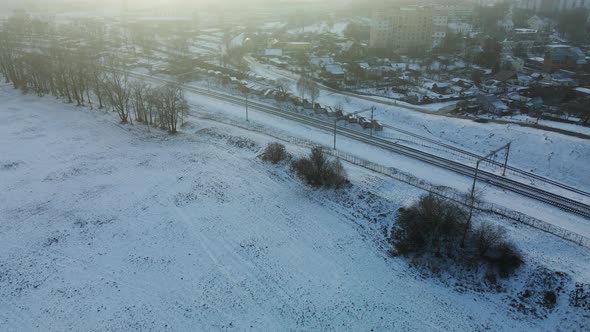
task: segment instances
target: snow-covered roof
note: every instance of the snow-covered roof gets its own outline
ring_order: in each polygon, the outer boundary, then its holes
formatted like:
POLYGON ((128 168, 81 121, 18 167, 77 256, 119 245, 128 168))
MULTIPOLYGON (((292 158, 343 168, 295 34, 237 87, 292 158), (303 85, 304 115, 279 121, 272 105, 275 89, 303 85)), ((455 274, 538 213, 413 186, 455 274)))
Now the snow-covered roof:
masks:
POLYGON ((524 96, 520 95, 516 92, 512 92, 507 95, 508 99, 521 102, 526 102, 524 103, 531 101, 531 98, 524 96))
POLYGON ((583 93, 590 95, 590 88, 581 87, 577 87, 576 89, 575 87, 575 91, 583 93))
POLYGON ((264 54, 266 56, 277 56, 279 57, 283 55, 283 53, 282 49, 265 49, 264 54))
POLYGON ((341 75, 345 74, 345 70, 344 69, 341 65, 337 64, 329 64, 324 67, 325 71, 331 74, 336 75, 341 75))
POLYGON ((312 57, 311 56, 310 61, 313 65, 320 66, 329 65, 334 63, 335 62, 333 58, 328 56, 323 56, 321 57, 312 57))

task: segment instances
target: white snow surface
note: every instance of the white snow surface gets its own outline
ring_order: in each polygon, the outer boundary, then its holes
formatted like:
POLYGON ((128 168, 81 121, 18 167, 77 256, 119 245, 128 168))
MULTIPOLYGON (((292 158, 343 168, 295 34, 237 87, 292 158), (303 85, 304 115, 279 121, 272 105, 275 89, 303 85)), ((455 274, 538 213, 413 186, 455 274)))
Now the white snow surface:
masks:
MULTIPOLYGON (((431 279, 423 279, 400 258, 387 257, 380 228, 340 203, 333 190, 312 191, 290 175, 283 165, 271 166, 257 159, 258 150, 271 138, 196 118, 175 137, 143 126, 118 125, 115 115, 74 107, 49 97, 24 96, 4 85, 0 86, 0 258, 0 331, 208 330, 339 330, 359 331, 426 330, 443 331, 567 329, 572 318, 570 311, 558 311, 545 321, 531 320, 509 310, 501 294, 460 292, 431 279), (254 144, 243 149, 225 140, 226 135, 254 144)), ((577 280, 590 278, 590 255, 586 250, 529 228, 505 223, 527 253, 527 259, 564 270, 577 280)), ((390 201, 392 212, 415 199, 422 191, 346 164, 355 190, 368 189, 390 201)), ((287 146, 291 151, 302 152, 296 146, 287 146)))

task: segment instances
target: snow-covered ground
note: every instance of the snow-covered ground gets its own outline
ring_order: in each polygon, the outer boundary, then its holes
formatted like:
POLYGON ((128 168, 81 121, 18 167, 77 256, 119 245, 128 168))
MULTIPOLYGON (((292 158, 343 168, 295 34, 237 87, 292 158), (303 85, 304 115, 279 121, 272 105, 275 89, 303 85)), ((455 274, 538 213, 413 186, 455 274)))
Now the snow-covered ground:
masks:
MULTIPOLYGON (((567 292, 560 296, 559 307, 543 321, 517 312, 506 303, 521 289, 529 269, 541 264, 566 273, 573 279, 565 288, 570 292, 573 282, 590 279, 590 252, 547 234, 493 217, 508 227, 510 236, 524 249, 527 265, 503 293, 495 294, 450 287, 436 280, 421 277, 401 258, 388 258, 380 227, 393 219, 393 212, 422 194, 418 189, 346 164, 354 188, 337 194, 330 190, 313 191, 291 176, 284 166, 272 166, 257 159, 258 150, 271 138, 194 117, 176 137, 140 126, 119 126, 115 115, 73 107, 50 97, 24 96, 2 84, 0 91, 0 300, 0 331, 124 330, 418 330, 574 330, 588 327, 580 312, 567 306, 567 292), (385 216, 365 216, 370 207, 385 212, 385 216), (383 205, 365 206, 367 196, 383 205)), ((298 147, 289 145, 291 152, 303 153, 298 147)))
POLYGON ((561 129, 586 135, 590 135, 590 127, 586 127, 578 124, 566 123, 548 120, 542 120, 522 114, 518 115, 500 118, 504 120, 527 123, 528 124, 537 124, 553 128, 561 129))

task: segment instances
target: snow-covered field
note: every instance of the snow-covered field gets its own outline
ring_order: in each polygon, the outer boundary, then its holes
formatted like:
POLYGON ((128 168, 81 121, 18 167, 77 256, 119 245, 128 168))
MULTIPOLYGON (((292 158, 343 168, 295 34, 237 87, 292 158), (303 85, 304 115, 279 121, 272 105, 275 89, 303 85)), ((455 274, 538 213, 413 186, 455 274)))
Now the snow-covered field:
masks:
MULTIPOLYGON (((529 271, 540 264, 568 273, 573 282, 590 280, 590 252, 546 234, 496 218, 492 221, 504 223, 525 253, 527 264, 504 293, 495 294, 451 287, 442 282, 420 276, 401 258, 388 258, 380 227, 389 223, 397 209, 423 194, 417 189, 345 164, 354 187, 338 194, 330 190, 313 191, 300 183, 282 166, 272 166, 257 159, 258 150, 271 138, 194 117, 176 137, 140 126, 121 126, 113 114, 76 108, 49 97, 24 96, 2 84, 0 91, 0 266, 0 331, 131 330, 401 330, 473 331, 478 330, 577 330, 589 327, 579 312, 567 306, 567 292, 560 296, 559 307, 543 320, 519 313, 506 303, 522 288, 529 271)), ((296 146, 287 146, 294 153, 304 152, 296 146)))

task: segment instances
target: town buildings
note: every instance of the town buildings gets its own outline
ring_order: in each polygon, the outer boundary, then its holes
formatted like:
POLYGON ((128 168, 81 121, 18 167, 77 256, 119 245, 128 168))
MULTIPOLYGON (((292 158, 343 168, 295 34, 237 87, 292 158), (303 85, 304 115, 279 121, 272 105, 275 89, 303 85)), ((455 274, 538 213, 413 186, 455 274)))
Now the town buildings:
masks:
POLYGON ((518 0, 516 3, 517 8, 521 9, 525 9, 534 11, 538 13, 549 14, 575 9, 582 8, 586 8, 590 9, 590 0, 518 0))

